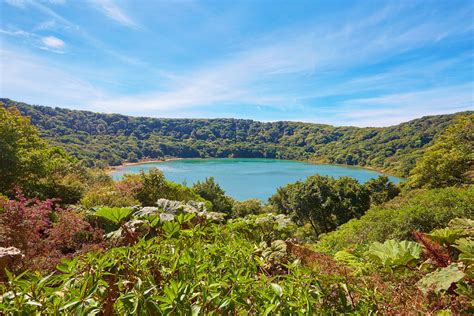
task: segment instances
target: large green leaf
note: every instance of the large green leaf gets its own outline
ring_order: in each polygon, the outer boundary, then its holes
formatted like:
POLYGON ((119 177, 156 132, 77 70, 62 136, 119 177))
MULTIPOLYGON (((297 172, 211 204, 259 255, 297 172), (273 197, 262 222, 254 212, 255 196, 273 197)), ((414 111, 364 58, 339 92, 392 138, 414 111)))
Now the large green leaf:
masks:
POLYGON ((454 247, 460 251, 459 258, 459 260, 463 261, 467 264, 473 264, 474 262, 474 239, 470 238, 462 238, 458 240, 457 240, 455 245, 452 246, 454 247))
POLYGON ((99 207, 94 214, 94 215, 99 217, 104 218, 116 224, 120 224, 120 223, 131 215, 132 211, 130 208, 117 208, 103 207, 99 207))
POLYGON ((467 235, 466 231, 464 229, 460 228, 443 228, 441 229, 436 229, 431 232, 432 233, 427 234, 430 238, 439 243, 446 246, 449 246, 455 243, 456 240, 467 235))
POLYGON ((464 278, 465 274, 459 270, 457 264, 452 264, 447 267, 440 269, 428 274, 418 282, 418 286, 422 291, 427 292, 431 290, 437 293, 448 290, 450 286, 454 283, 458 282, 464 278))
POLYGON ((281 240, 276 240, 272 242, 271 241, 271 245, 264 248, 262 252, 262 257, 269 261, 274 261, 276 262, 283 258, 287 255, 287 247, 285 241, 281 240))
POLYGON ((394 268, 400 266, 407 266, 416 262, 420 257, 422 250, 421 246, 415 242, 407 241, 403 241, 399 242, 394 240, 388 240, 383 243, 375 242, 372 244, 367 252, 368 257, 377 264, 385 267, 394 268))

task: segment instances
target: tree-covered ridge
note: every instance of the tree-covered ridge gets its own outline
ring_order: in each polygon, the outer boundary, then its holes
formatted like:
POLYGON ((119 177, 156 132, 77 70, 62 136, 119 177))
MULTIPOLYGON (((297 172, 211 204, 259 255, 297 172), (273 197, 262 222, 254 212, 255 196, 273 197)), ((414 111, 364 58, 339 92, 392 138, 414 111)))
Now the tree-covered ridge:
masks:
POLYGON ((256 121, 239 119, 164 119, 126 116, 117 114, 107 114, 31 105, 6 99, 0 99, 8 107, 16 106, 24 116, 31 116, 31 122, 41 130, 42 135, 52 143, 65 149, 79 158, 87 160, 90 165, 103 161, 110 165, 117 165, 125 161, 135 161, 148 158, 155 159, 167 156, 184 157, 237 157, 258 158, 307 159, 321 162, 364 166, 385 170, 405 177, 414 166, 416 159, 422 155, 425 147, 432 144, 432 140, 449 125, 452 120, 461 113, 425 117, 391 127, 381 128, 336 127, 328 125, 293 122, 277 122, 265 123, 256 121))

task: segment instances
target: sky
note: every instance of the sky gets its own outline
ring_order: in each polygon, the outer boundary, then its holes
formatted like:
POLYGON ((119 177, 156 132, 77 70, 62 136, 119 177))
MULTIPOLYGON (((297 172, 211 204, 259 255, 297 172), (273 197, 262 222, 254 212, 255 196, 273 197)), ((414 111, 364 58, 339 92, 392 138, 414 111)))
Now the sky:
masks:
POLYGON ((474 1, 411 0, 389 1, 218 0, 210 1, 175 0, 157 1, 147 0, 0 0, 0 96, 34 104, 139 116, 186 118, 212 118, 223 117, 246 118, 264 121, 299 121, 340 125, 367 126, 386 126, 428 115, 474 110, 474 1))

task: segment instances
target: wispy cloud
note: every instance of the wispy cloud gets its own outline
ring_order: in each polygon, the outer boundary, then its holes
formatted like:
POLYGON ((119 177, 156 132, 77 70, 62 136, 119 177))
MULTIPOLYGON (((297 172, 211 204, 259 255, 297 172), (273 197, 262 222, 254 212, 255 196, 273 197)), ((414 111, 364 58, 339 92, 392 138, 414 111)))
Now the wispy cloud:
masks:
POLYGON ((354 125, 365 126, 386 126, 409 120, 428 114, 432 115, 449 113, 455 111, 472 111, 474 108, 474 82, 468 82, 468 83, 444 87, 438 87, 412 92, 383 95, 378 97, 353 99, 344 101, 339 110, 335 111, 339 117, 345 118, 354 125))
POLYGON ((12 6, 23 9, 26 5, 26 1, 24 0, 6 0, 6 3, 12 6))
POLYGON ((52 4, 60 5, 64 5, 66 2, 66 0, 48 0, 46 1, 52 4))
POLYGON ((447 37, 466 32, 465 26, 459 24, 425 20, 413 28, 412 19, 398 21, 382 31, 373 32, 393 13, 388 9, 368 17, 361 22, 349 22, 344 25, 303 26, 293 27, 270 34, 260 40, 253 39, 252 43, 259 42, 261 46, 244 48, 223 60, 205 65, 200 69, 184 73, 169 74, 165 89, 137 95, 121 96, 105 101, 97 102, 97 105, 116 107, 118 111, 125 110, 132 102, 145 111, 159 111, 185 109, 222 104, 250 104, 289 108, 301 105, 303 100, 321 96, 336 95, 347 92, 345 85, 349 84, 354 91, 359 91, 390 86, 401 78, 408 79, 412 76, 420 77, 422 71, 426 71, 427 67, 418 67, 412 64, 412 69, 389 73, 363 77, 340 83, 337 87, 314 87, 315 91, 300 91, 299 87, 294 88, 286 83, 291 78, 296 80, 306 76, 316 82, 323 81, 328 72, 344 72, 348 69, 374 63, 380 60, 439 41, 441 37, 447 37), (285 85, 285 91, 274 90, 275 85, 285 85))
POLYGON ((33 33, 18 29, 0 29, 0 34, 4 34, 24 39, 25 41, 38 48, 56 53, 65 53, 65 45, 64 41, 54 36, 47 36, 43 37, 33 33))
POLYGON ((0 60, 13 62, 0 62, 0 95, 3 97, 9 97, 17 100, 21 100, 35 104, 43 104, 65 106, 75 106, 88 104, 91 99, 99 99, 105 96, 100 89, 95 87, 89 82, 70 73, 53 64, 46 59, 37 57, 32 55, 3 47, 0 50, 0 60))
MULTIPOLYGON (((83 30, 83 28, 67 19, 63 16, 59 14, 48 6, 40 2, 33 0, 9 0, 13 6, 24 8, 28 6, 34 8, 51 19, 36 26, 35 30, 37 31, 46 30, 54 26, 59 27, 57 23, 61 24, 63 28, 79 37, 85 42, 106 54, 110 55, 120 61, 135 66, 143 67, 147 64, 135 57, 126 55, 119 52, 115 49, 110 48, 100 40, 83 30)), ((18 36, 23 35, 27 35, 35 37, 39 37, 36 34, 19 30, 15 31, 23 34, 8 34, 18 36)), ((47 49, 49 48, 46 46, 39 46, 35 44, 37 47, 58 53, 63 51, 47 49)), ((3 30, 3 33, 12 32, 9 30, 3 30)), ((98 0, 96 2, 100 2, 103 0, 98 0)), ((60 0, 57 4, 61 4, 60 0)))
POLYGON ((103 12, 106 16, 115 21, 125 26, 132 27, 137 27, 137 24, 118 6, 111 0, 91 0, 91 3, 98 9, 103 12))
POLYGON ((54 29, 57 25, 55 20, 53 19, 49 19, 37 24, 34 29, 36 31, 41 31, 54 29))

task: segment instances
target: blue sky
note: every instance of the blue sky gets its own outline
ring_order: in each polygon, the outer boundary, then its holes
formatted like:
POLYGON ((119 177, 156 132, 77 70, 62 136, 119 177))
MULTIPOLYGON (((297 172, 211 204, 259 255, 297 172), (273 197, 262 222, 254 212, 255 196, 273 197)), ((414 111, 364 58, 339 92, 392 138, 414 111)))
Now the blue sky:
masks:
POLYGON ((474 1, 341 1, 263 0, 243 1, 217 0, 213 1, 91 0, 0 0, 0 96, 35 104, 154 117, 225 117, 248 118, 265 121, 287 120, 358 126, 387 126, 425 115, 474 110, 474 1))

